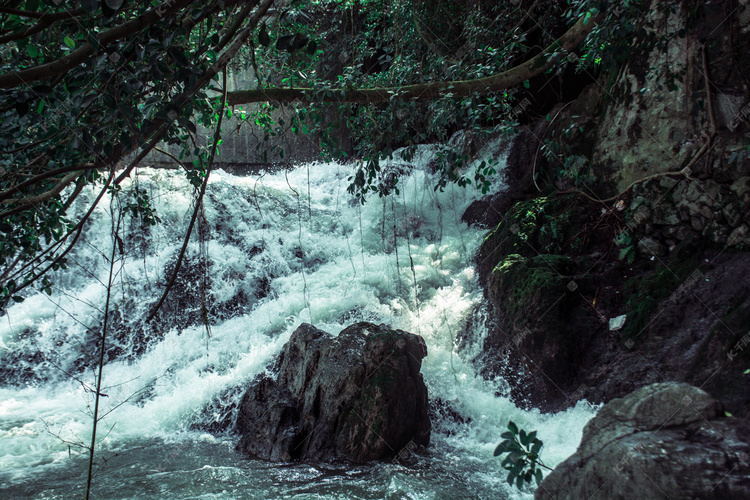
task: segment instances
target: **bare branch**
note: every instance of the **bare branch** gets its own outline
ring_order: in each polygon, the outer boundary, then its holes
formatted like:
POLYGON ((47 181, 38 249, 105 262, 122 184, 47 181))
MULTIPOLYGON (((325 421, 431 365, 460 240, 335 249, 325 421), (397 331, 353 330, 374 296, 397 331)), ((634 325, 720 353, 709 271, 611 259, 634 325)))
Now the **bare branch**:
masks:
POLYGON ((147 318, 145 322, 148 322, 153 319, 165 300, 168 294, 175 282, 188 245, 195 222, 203 202, 203 198, 206 190, 209 176, 212 169, 218 144, 221 137, 221 128, 226 104, 227 92, 227 86, 226 69, 223 70, 223 93, 219 113, 219 117, 213 140, 212 148, 210 154, 205 176, 203 180, 193 213, 177 260, 172 275, 163 292, 160 299, 147 318))
POLYGON ((71 172, 60 180, 52 189, 35 196, 17 199, 6 199, 0 203, 9 204, 19 203, 19 205, 12 210, 0 213, 0 217, 6 217, 16 212, 24 209, 31 205, 35 205, 44 201, 45 201, 58 194, 78 177, 78 172, 71 172))

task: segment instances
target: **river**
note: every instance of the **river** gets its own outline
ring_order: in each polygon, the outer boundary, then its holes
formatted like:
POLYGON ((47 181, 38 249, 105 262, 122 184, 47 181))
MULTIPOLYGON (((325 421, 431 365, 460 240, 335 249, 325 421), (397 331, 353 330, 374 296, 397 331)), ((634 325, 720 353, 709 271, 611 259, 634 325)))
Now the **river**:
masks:
MULTIPOLYGON (((92 423, 95 343, 91 334, 102 326, 109 277, 113 219, 130 200, 126 193, 137 186, 150 197, 162 223, 147 227, 127 212, 120 221, 122 247, 115 252, 108 360, 104 372, 92 499, 377 499, 532 498, 532 493, 510 489, 493 450, 510 418, 525 430, 538 430, 544 463, 552 467, 570 455, 578 445, 584 425, 597 410, 584 402, 567 411, 553 415, 518 409, 510 402, 504 380, 483 380, 470 360, 481 347, 486 312, 473 261, 484 232, 460 222, 461 213, 479 194, 475 189, 452 186, 437 193, 428 166, 435 149, 425 145, 411 164, 393 160, 389 166, 403 171, 397 196, 356 203, 347 192, 350 167, 336 163, 308 163, 290 170, 239 177, 218 170, 211 174, 203 210, 204 221, 188 246, 185 276, 176 283, 156 331, 145 330, 141 323, 162 291, 192 212, 191 188, 181 171, 143 168, 124 187, 118 201, 105 198, 96 209, 65 269, 54 273, 52 294, 28 293, 24 302, 10 306, 0 322, 0 498, 82 499, 86 482, 87 450, 92 423), (431 443, 426 452, 403 463, 385 462, 361 466, 338 464, 277 464, 247 459, 234 452, 235 435, 218 431, 230 422, 245 386, 268 366, 297 326, 306 321, 335 335, 351 323, 362 320, 383 323, 423 336, 429 349, 422 368, 431 400, 439 400, 452 410, 434 417, 431 443), (457 340, 468 328, 475 343, 459 352, 457 340)), ((95 194, 88 190, 74 209, 80 213, 95 194)))

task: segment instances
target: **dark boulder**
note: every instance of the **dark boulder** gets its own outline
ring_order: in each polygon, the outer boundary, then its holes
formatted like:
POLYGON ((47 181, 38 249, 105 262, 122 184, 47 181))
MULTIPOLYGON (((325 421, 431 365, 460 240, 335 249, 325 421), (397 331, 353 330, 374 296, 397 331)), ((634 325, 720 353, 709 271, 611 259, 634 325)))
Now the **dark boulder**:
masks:
POLYGON ((605 405, 585 427, 580 447, 572 456, 556 467, 540 485, 535 494, 536 500, 597 498, 618 499, 652 499, 663 498, 693 500, 745 499, 750 497, 750 420, 725 417, 720 403, 699 388, 683 383, 660 383, 644 387, 622 398, 615 399, 605 405))
POLYGON ((360 463, 367 461, 395 457, 406 445, 428 445, 430 433, 427 392, 420 370, 426 351, 422 337, 384 326, 363 322, 348 327, 335 337, 308 324, 301 325, 293 334, 281 353, 273 376, 264 375, 256 379, 243 397, 237 422, 237 429, 241 435, 238 449, 258 458, 281 461, 342 459, 360 463))

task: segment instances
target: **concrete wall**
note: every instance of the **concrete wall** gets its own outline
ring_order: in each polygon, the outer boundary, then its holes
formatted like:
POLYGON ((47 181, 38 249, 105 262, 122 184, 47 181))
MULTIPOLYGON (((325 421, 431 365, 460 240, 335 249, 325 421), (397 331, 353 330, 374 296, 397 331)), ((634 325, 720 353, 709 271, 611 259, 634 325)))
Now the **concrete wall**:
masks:
MULTIPOLYGON (((222 121, 222 142, 218 148, 214 167, 237 173, 245 173, 274 165, 286 165, 319 159, 320 149, 316 135, 295 134, 290 131, 264 142, 264 131, 250 120, 243 123, 241 119, 233 116, 222 121)), ((251 69, 230 74, 228 78, 229 90, 252 88, 257 84, 251 69)), ((141 164, 168 168, 177 166, 175 161, 162 153, 154 150, 144 160, 141 164)), ((212 141, 214 131, 198 125, 198 144, 204 145, 212 141)), ((287 124, 292 114, 289 108, 274 111, 272 115, 276 120, 282 117, 287 124)), ((168 146, 162 142, 158 147, 167 151, 176 157, 180 155, 180 145, 168 146)), ((348 151, 350 149, 347 131, 342 131, 340 138, 348 151)), ((241 108, 249 113, 259 108, 260 104, 243 105, 241 108)), ((192 163, 192 158, 183 159, 186 165, 192 163)), ((240 105, 234 108, 239 111, 240 105)))

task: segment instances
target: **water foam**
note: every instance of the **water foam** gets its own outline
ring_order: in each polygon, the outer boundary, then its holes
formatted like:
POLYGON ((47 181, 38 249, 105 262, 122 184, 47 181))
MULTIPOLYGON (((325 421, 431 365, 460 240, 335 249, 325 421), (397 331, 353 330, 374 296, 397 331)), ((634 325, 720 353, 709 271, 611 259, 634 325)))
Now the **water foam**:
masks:
MULTIPOLYGON (((462 418, 436 421, 430 463, 437 469, 449 471, 482 499, 501 491, 511 495, 492 452, 509 418, 528 429, 537 429, 545 444, 542 457, 553 466, 575 450, 584 424, 595 410, 583 403, 557 416, 521 411, 509 401, 504 380, 482 380, 469 360, 472 353, 458 353, 457 337, 469 327, 470 317, 481 317, 483 299, 472 262, 483 233, 460 222, 460 215, 477 196, 476 191, 449 186, 443 193, 433 191, 434 179, 427 169, 431 149, 423 148, 418 161, 399 183, 401 193, 393 198, 373 199, 363 206, 352 202, 346 191, 349 167, 334 163, 308 164, 286 171, 239 178, 219 170, 211 176, 204 209, 209 226, 204 247, 194 237, 187 252, 191 262, 207 261, 210 279, 209 306, 234 308, 223 316, 213 313, 209 330, 202 324, 173 325, 145 342, 149 347, 144 354, 115 357, 104 367, 102 457, 155 438, 166 444, 180 440, 211 439, 194 426, 225 420, 248 382, 267 367, 294 329, 303 321, 335 334, 356 320, 383 322, 424 336, 429 348, 423 371, 431 398, 440 399, 462 418)), ((102 202, 86 232, 84 243, 73 253, 69 269, 56 276, 57 287, 51 296, 31 295, 0 319, 0 348, 5 355, 12 352, 42 352, 45 359, 17 360, 35 373, 26 386, 8 385, 0 390, 0 490, 40 476, 46 470, 85 452, 73 444, 89 440, 94 377, 91 368, 80 369, 82 349, 92 349, 91 334, 101 324, 108 270, 106 257, 112 249, 111 226, 115 205, 102 202)), ((168 266, 178 250, 191 208, 188 183, 179 172, 142 169, 132 182, 149 191, 163 223, 146 230, 130 219, 123 220, 128 254, 117 263, 112 299, 130 325, 143 317, 161 291, 168 266)), ((202 287, 199 273, 188 278, 183 293, 197 301, 202 287)), ((388 490, 401 480, 416 487, 409 473, 391 468, 388 490)), ((444 484, 434 484, 438 497, 449 490, 455 478, 446 478, 444 484)), ((128 350, 127 337, 111 338, 128 350)), ((483 329, 481 321, 473 321, 470 328, 483 329)))

